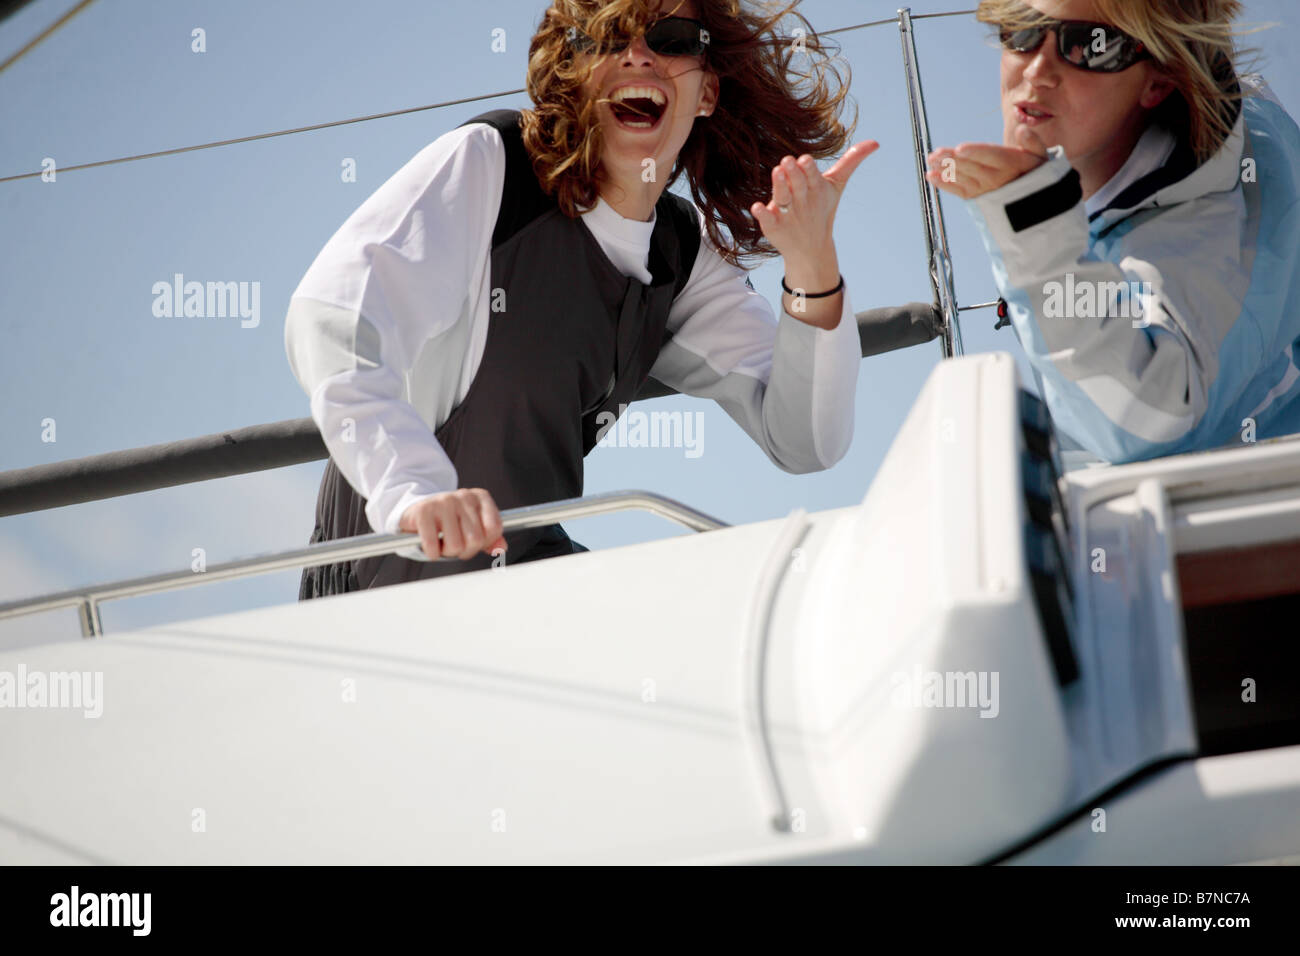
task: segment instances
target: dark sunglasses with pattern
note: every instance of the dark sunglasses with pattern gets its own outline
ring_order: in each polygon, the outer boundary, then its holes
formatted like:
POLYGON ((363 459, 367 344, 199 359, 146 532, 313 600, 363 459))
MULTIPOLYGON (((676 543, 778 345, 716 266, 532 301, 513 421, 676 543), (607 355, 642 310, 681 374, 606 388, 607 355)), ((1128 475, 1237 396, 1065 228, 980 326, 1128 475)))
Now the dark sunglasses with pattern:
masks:
MULTIPOLYGON (((645 31, 645 41, 651 51, 661 56, 698 56, 706 51, 710 42, 709 34, 701 21, 691 18, 669 16, 657 20, 645 31)), ((613 35, 603 45, 575 27, 569 27, 566 33, 567 40, 574 50, 581 53, 610 53, 625 49, 631 44, 631 37, 620 32, 613 35)))
POLYGON ((1142 42, 1109 24, 1097 22, 1076 20, 1060 20, 1044 16, 1034 26, 1018 29, 1002 29, 999 33, 1001 44, 1005 49, 1019 53, 1032 53, 1042 46, 1049 31, 1055 34, 1058 54, 1069 65, 1087 72, 1114 73, 1126 70, 1142 60, 1150 57, 1150 53, 1142 42))

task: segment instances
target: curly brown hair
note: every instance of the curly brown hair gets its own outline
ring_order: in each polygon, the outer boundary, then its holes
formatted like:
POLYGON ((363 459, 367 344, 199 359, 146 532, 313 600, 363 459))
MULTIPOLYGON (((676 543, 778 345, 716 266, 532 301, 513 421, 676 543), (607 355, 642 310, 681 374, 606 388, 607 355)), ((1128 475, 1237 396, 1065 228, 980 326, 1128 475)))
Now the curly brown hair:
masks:
MULTIPOLYGON (((665 189, 685 174, 694 203, 703 211, 709 238, 728 262, 742 267, 742 258, 764 259, 778 255, 749 211, 753 203, 771 201, 771 170, 786 155, 830 158, 841 152, 857 124, 857 107, 847 129, 838 118, 848 94, 848 63, 831 54, 803 16, 793 10, 800 1, 747 3, 743 0, 695 0, 699 17, 711 37, 704 68, 719 78, 717 108, 705 122, 698 122, 678 155, 665 189), (789 14, 800 23, 787 35, 777 34, 777 24, 789 14), (812 85, 801 93, 800 79, 812 85), (806 68, 794 64, 806 55, 806 68), (839 77, 837 59, 847 77, 839 77)), ((521 111, 521 130, 539 185, 573 219, 596 205, 603 141, 596 110, 599 100, 582 92, 593 62, 584 69, 565 36, 571 26, 594 37, 637 34, 659 15, 645 0, 552 0, 530 44, 526 89, 536 108, 521 111)))

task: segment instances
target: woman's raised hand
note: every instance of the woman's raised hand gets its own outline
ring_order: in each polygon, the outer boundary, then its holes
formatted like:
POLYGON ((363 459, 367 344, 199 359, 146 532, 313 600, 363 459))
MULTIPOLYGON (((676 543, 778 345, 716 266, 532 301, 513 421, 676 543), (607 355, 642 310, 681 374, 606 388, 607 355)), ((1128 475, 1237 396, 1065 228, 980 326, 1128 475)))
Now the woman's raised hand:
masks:
POLYGON ((770 243, 787 261, 816 262, 833 244, 833 220, 840 197, 851 176, 861 162, 880 147, 876 141, 862 141, 848 149, 828 171, 821 173, 811 155, 805 154, 797 159, 788 155, 772 171, 772 199, 767 204, 755 202, 750 209, 770 243))
POLYGON ((929 154, 926 180, 936 187, 964 199, 972 199, 999 188, 1040 166, 1048 159, 1047 147, 1039 136, 1030 128, 1022 125, 1016 131, 1016 146, 1009 147, 990 144, 963 144, 954 149, 944 147, 929 154))

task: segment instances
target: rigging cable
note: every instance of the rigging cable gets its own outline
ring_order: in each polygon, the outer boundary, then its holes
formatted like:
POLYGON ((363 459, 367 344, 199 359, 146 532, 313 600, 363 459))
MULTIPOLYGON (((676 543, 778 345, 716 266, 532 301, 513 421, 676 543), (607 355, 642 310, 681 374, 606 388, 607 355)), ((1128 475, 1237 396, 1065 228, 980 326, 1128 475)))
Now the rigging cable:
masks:
POLYGON ((82 0, 79 4, 67 12, 58 20, 33 39, 2 63, 0 63, 0 72, 2 72, 57 30, 90 4, 94 0, 82 0))
MULTIPOLYGON (((57 171, 63 173, 74 170, 93 168, 271 138, 298 133, 352 124, 523 93, 527 90, 521 88, 496 93, 474 96, 421 106, 241 137, 219 141, 61 167, 57 171)), ((898 17, 832 29, 818 34, 824 36, 898 23, 898 17)), ((11 62, 93 0, 84 0, 79 6, 12 58, 11 62)), ((914 20, 968 15, 977 12, 972 9, 937 13, 913 15, 914 20)), ((43 171, 0 177, 0 183, 41 176, 43 171)))

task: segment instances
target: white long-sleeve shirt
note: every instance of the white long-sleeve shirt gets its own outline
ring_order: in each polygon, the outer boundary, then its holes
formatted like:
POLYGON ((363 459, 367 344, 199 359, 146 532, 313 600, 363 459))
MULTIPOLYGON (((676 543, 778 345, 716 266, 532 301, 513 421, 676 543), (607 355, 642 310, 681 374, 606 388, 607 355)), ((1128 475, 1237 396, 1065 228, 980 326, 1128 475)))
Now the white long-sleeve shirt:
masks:
MULTIPOLYGON (((291 296, 284 341, 293 373, 310 398, 311 414, 338 469, 367 501, 366 514, 373 530, 395 534, 405 510, 422 499, 458 487, 457 470, 433 434, 467 393, 482 358, 491 311, 490 264, 492 235, 502 198, 506 157, 500 133, 487 123, 457 127, 428 145, 361 204, 322 249, 291 296)), ((748 286, 746 271, 725 261, 708 237, 700 214, 701 243, 689 280, 672 304, 666 327, 675 335, 661 351, 650 374, 683 394, 715 399, 780 468, 797 474, 828 468, 842 458, 851 443, 860 343, 846 282, 841 320, 834 330, 820 330, 784 313, 778 322, 768 301, 748 286)), ((648 254, 654 223, 625 219, 602 199, 581 218, 613 263, 626 275, 649 285, 648 254)))

